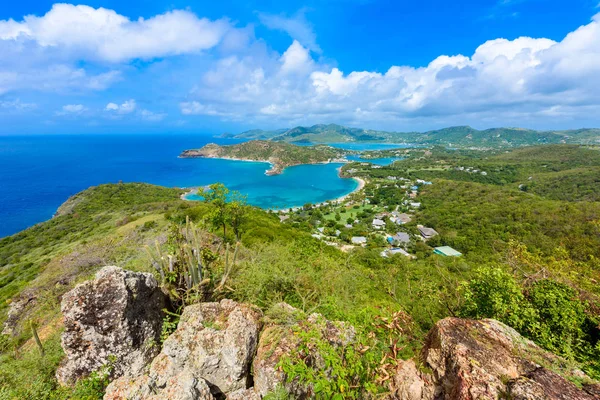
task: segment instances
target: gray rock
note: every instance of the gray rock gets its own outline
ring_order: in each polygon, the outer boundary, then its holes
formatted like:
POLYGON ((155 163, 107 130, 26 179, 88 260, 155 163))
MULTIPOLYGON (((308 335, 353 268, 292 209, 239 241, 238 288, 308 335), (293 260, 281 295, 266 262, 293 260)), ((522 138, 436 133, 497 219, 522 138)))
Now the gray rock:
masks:
POLYGON ((63 296, 61 310, 64 316, 65 331, 62 336, 62 346, 66 356, 55 374, 60 384, 71 384, 108 364, 112 366, 111 377, 130 376, 138 375, 160 350, 158 345, 163 319, 162 309, 165 305, 165 297, 152 274, 126 271, 113 266, 107 266, 98 271, 94 280, 80 284, 63 296))
MULTIPOLYGON (((171 388, 183 386, 178 377, 183 373, 205 380, 209 386, 213 395, 220 396, 247 389, 251 383, 250 366, 257 347, 262 315, 256 308, 229 300, 223 300, 219 303, 203 303, 185 307, 176 331, 164 342, 162 351, 152 362, 148 373, 138 377, 132 383, 126 378, 122 378, 112 383, 107 389, 105 399, 128 399, 134 395, 120 390, 128 385, 144 393, 152 388, 160 388, 165 393, 172 393, 171 388), (116 393, 123 397, 118 397, 116 393)), ((166 395, 163 399, 175 399, 166 395)))
POLYGON ((4 322, 3 329, 1 333, 2 335, 17 336, 20 332, 19 327, 19 323, 25 320, 30 312, 32 307, 37 303, 37 297, 32 290, 25 290, 16 298, 10 303, 6 321, 4 322))
POLYGON ((184 370, 179 373, 168 378, 164 386, 162 387, 155 386, 150 384, 149 377, 145 376, 134 380, 123 377, 112 382, 107 389, 104 400, 214 400, 215 398, 211 393, 210 388, 205 380, 197 376, 192 371, 184 370))

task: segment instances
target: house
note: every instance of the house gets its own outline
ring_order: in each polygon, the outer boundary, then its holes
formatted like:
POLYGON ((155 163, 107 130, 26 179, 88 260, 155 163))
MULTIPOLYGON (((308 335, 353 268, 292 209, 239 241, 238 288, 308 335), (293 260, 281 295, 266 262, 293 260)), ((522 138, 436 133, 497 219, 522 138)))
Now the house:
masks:
POLYGON ((279 215, 280 222, 284 222, 285 220, 289 219, 289 215, 279 215))
POLYGON ((420 202, 410 202, 409 205, 414 208, 420 208, 421 204, 420 202))
POLYGON ((405 213, 401 213, 396 216, 396 219, 400 221, 401 224, 405 224, 410 222, 412 218, 411 215, 405 213))
POLYGON ((316 229, 321 233, 323 233, 325 228, 324 227, 320 227, 316 229))
POLYGON ((363 245, 367 243, 367 241, 366 237, 360 236, 356 237, 352 237, 351 240, 352 244, 359 245, 363 245))
POLYGON ((387 176, 388 177, 385 179, 390 180, 396 181, 394 180, 398 179, 394 176, 387 176))
POLYGON ((434 248, 434 253, 439 255, 446 256, 450 256, 457 257, 462 256, 462 254, 456 250, 448 246, 440 246, 442 247, 438 247, 434 248))
POLYGON ((409 244, 411 240, 409 234, 404 232, 398 232, 396 235, 388 237, 388 242, 393 245, 404 245, 409 244))
POLYGON ((341 231, 340 230, 336 230, 335 232, 335 236, 339 236, 341 233, 341 231))
POLYGON ((432 228, 426 227, 422 225, 417 225, 417 227, 420 232, 423 239, 427 240, 435 236, 439 233, 432 228))
POLYGON ((418 192, 414 191, 410 193, 409 196, 410 199, 415 199, 417 197, 417 193, 418 192))
POLYGON ((418 190, 418 186, 411 186, 411 190, 413 191, 417 191, 418 190))
POLYGON ((374 220, 373 218, 372 224, 373 228, 377 229, 381 229, 381 228, 385 227, 385 223, 383 220, 376 218, 374 220))
POLYGON ((351 228, 354 226, 351 224, 346 224, 345 227, 346 228, 350 229, 351 228))
POLYGON ((416 182, 420 184, 427 185, 431 185, 432 183, 432 182, 419 179, 417 179, 416 182))
POLYGON ((412 255, 407 252, 403 249, 399 248, 394 248, 390 249, 387 249, 381 252, 381 256, 384 257, 388 257, 397 254, 401 254, 407 257, 411 258, 415 258, 416 257, 412 255))

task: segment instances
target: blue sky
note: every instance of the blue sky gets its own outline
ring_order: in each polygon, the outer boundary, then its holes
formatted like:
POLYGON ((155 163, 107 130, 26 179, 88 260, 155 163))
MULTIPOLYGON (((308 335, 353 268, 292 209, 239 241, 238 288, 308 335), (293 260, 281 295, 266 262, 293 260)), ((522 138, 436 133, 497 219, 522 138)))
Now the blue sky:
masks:
POLYGON ((200 2, 176 0, 169 3, 150 1, 93 1, 77 4, 24 0, 0 5, 0 134, 54 133, 199 132, 213 133, 334 122, 353 126, 393 130, 424 130, 446 126, 469 124, 476 127, 511 126, 554 129, 600 126, 600 10, 598 0, 549 1, 529 0, 465 1, 402 1, 334 0, 326 2, 294 1, 240 1, 200 2))

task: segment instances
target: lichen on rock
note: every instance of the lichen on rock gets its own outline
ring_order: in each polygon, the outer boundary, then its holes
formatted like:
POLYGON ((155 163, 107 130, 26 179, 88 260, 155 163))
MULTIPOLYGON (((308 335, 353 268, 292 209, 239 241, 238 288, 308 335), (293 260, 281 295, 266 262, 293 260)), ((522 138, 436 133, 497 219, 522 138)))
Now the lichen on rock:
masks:
POLYGON ((148 373, 139 376, 135 379, 121 378, 111 383, 107 389, 105 399, 113 400, 134 398, 139 393, 145 393, 154 388, 158 388, 165 394, 163 399, 175 399, 165 395, 183 384, 178 379, 182 374, 206 381, 213 395, 221 396, 247 389, 251 385, 250 366, 256 351, 261 324, 262 313, 254 307, 229 300, 223 300, 218 303, 201 303, 185 307, 176 331, 164 342, 162 351, 151 363, 148 373))
POLYGON ((65 331, 62 336, 62 346, 66 356, 55 374, 60 384, 71 384, 108 365, 112 377, 129 376, 137 375, 153 358, 160 351, 159 342, 166 297, 161 291, 155 279, 151 274, 126 271, 114 266, 107 266, 98 271, 94 280, 88 281, 77 286, 62 297, 61 310, 64 316, 65 331))

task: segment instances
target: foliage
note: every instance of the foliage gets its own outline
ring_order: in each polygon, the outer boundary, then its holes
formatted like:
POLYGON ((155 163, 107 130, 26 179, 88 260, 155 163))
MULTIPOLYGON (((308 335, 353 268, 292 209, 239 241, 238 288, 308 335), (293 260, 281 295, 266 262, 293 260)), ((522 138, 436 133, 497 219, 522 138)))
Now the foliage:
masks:
POLYGON ((597 360, 600 354, 598 320, 586 313, 584 303, 577 297, 577 293, 568 286, 549 279, 542 279, 522 288, 512 275, 498 268, 479 268, 474 278, 464 284, 462 288, 465 302, 460 312, 462 316, 478 318, 492 318, 497 319, 511 326, 527 337, 533 340, 542 347, 562 355, 569 359, 580 361, 584 364, 584 368, 591 376, 600 377, 597 360))
POLYGON ((55 335, 47 340, 44 344, 46 350, 43 356, 35 348, 31 348, 20 354, 0 354, 0 399, 5 400, 21 399, 58 400, 89 400, 102 399, 105 389, 109 382, 108 376, 110 365, 86 379, 80 381, 72 388, 59 386, 55 378, 55 371, 64 354, 60 345, 59 335, 55 335))

